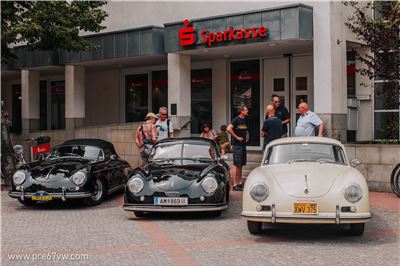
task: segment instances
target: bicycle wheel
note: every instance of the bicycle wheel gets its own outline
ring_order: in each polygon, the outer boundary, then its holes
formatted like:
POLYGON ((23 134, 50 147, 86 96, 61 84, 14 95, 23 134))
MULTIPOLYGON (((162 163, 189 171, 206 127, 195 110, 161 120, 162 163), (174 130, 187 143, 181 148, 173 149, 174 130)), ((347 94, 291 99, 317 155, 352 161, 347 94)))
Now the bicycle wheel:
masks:
POLYGON ((399 164, 393 169, 390 180, 392 190, 396 195, 400 197, 400 164, 399 164))

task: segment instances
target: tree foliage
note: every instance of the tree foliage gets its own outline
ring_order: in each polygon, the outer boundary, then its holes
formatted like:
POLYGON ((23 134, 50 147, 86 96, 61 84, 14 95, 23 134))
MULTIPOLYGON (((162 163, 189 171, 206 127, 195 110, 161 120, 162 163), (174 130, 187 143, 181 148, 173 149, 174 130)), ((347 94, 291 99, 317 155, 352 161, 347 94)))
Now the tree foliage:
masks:
MULTIPOLYGON (((356 52, 357 58, 366 66, 355 70, 360 74, 367 77, 371 80, 379 80, 384 81, 379 86, 375 86, 375 96, 380 98, 388 109, 399 109, 399 98, 400 84, 399 80, 400 50, 400 37, 399 33, 400 25, 400 2, 396 1, 384 1, 364 2, 360 4, 354 1, 342 3, 346 6, 353 7, 353 15, 344 23, 356 36, 360 40, 364 47, 368 47, 372 53, 364 55, 356 52)), ((386 138, 391 139, 398 138, 399 132, 399 121, 396 120, 393 112, 393 118, 387 117, 381 130, 386 138)))
POLYGON ((69 51, 88 51, 99 48, 87 40, 78 35, 81 32, 98 32, 105 28, 101 24, 108 14, 101 8, 107 1, 1 1, 1 20, 2 62, 7 62, 10 58, 15 57, 12 52, 11 45, 20 44, 26 44, 30 49, 50 50, 63 49, 69 51))

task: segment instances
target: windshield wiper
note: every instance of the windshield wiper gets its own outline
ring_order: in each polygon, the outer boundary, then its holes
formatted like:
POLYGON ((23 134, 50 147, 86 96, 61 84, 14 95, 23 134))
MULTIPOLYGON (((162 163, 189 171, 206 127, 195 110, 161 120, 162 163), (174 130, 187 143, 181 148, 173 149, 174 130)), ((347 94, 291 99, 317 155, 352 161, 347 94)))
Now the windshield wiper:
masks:
POLYGON ((290 164, 294 162, 315 162, 315 160, 303 159, 292 159, 294 160, 290 160, 286 163, 290 164))

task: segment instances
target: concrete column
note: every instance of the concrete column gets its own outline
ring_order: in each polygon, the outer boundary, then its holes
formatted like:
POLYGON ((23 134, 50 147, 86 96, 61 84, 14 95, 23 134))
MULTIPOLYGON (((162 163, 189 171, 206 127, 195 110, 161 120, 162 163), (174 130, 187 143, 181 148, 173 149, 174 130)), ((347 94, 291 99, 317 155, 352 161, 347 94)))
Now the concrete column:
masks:
POLYGON ((22 112, 22 128, 24 136, 30 132, 39 130, 40 122, 39 124, 40 114, 40 84, 39 80, 40 76, 40 72, 29 70, 22 69, 21 72, 21 80, 22 112))
POLYGON ((179 134, 180 137, 190 136, 190 123, 188 124, 186 123, 190 120, 191 112, 191 58, 187 55, 173 54, 169 53, 168 56, 168 106, 171 120, 174 126, 174 128, 179 130, 183 125, 187 124, 182 130, 179 134), (176 107, 176 114, 172 113, 173 109, 172 107, 174 104, 176 107))
POLYGON ((326 127, 326 136, 334 138, 343 142, 347 142, 347 93, 346 54, 346 41, 344 33, 344 26, 341 13, 341 8, 340 3, 332 3, 320 2, 319 11, 314 13, 314 47, 313 45, 314 54, 313 58, 314 64, 314 110, 323 120, 326 127))
POLYGON ((228 61, 224 59, 218 60, 213 60, 212 65, 212 109, 213 127, 219 131, 219 127, 224 124, 227 125, 230 121, 228 116, 229 112, 229 96, 228 98, 229 93, 228 88, 229 84, 228 80, 229 76, 228 67, 228 61))
POLYGON ((67 136, 68 138, 73 137, 73 130, 78 127, 82 127, 84 125, 85 113, 85 68, 81 66, 71 65, 65 65, 65 113, 67 136))

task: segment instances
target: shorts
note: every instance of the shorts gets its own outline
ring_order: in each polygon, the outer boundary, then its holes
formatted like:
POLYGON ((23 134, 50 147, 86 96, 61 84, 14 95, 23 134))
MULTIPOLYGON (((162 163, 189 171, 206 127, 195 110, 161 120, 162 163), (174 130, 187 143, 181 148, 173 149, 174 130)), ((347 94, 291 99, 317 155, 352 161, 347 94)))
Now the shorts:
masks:
POLYGON ((233 148, 232 153, 233 151, 233 164, 236 166, 241 166, 246 165, 247 159, 246 146, 238 146, 234 145, 233 148))

